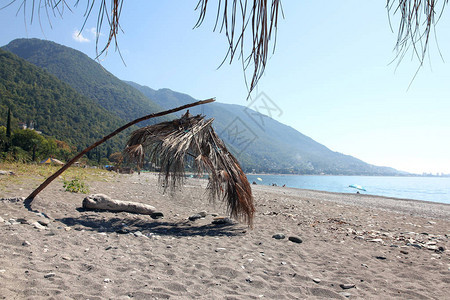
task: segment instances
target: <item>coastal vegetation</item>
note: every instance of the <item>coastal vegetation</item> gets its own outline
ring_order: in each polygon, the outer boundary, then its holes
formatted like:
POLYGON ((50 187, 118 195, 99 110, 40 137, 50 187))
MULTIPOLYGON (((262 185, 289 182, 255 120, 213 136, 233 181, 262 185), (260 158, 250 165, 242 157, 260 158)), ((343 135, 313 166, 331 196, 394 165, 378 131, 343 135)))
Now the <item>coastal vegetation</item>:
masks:
MULTIPOLYGON (((47 72, 7 51, 0 49, 0 127, 1 158, 23 161, 35 161, 51 156, 62 160, 66 160, 78 151, 122 125, 122 120, 98 105, 90 99, 80 94, 68 85, 47 72)), ((127 131, 86 156, 88 160, 98 163, 110 154, 121 150, 127 131)))

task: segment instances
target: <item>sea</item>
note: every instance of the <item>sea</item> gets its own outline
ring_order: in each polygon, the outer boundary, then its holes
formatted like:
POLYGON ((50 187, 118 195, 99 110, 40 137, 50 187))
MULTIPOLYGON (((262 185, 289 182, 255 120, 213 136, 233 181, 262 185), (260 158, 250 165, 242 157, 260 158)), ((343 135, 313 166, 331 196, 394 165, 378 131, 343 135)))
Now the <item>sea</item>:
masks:
POLYGON ((309 175, 247 175, 248 179, 250 183, 255 182, 262 185, 271 185, 284 186, 294 188, 343 193, 357 193, 375 195, 398 198, 420 200, 450 204, 450 177, 398 177, 376 176, 331 176, 309 175), (351 185, 358 185, 364 188, 366 191, 359 190, 349 187, 351 185))

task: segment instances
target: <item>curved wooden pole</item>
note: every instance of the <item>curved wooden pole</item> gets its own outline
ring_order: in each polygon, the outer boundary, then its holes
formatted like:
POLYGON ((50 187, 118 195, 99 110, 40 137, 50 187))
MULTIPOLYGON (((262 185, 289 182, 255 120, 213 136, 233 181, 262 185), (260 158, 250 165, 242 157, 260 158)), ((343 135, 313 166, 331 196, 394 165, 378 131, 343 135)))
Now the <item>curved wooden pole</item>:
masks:
POLYGON ((31 204, 34 198, 48 185, 74 163, 85 154, 119 133, 133 125, 145 120, 166 115, 172 113, 195 106, 213 102, 215 101, 215 98, 210 98, 210 99, 199 101, 168 110, 162 112, 156 113, 151 114, 137 119, 128 123, 106 136, 99 140, 82 151, 74 157, 62 167, 52 175, 46 179, 43 183, 28 196, 25 201, 25 207, 29 210, 31 210, 31 204))

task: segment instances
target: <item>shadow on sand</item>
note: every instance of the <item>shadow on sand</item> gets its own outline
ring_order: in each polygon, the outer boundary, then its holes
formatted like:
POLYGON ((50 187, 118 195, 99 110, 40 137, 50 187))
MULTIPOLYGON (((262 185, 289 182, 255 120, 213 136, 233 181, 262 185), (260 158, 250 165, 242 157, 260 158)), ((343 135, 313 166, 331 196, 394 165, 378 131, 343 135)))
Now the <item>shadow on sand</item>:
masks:
MULTIPOLYGON (((77 230, 87 230, 110 233, 115 232, 121 234, 132 234, 138 231, 147 236, 155 235, 166 236, 176 236, 180 237, 185 236, 237 236, 242 235, 246 232, 246 228, 238 224, 224 224, 218 225, 214 224, 198 225, 194 222, 183 220, 176 222, 164 221, 163 219, 155 220, 141 216, 133 218, 128 215, 120 218, 113 215, 107 212, 95 212, 94 214, 84 215, 77 217, 67 217, 54 220, 61 222, 67 226, 77 230)), ((82 212, 85 211, 81 209, 78 211, 82 212)))

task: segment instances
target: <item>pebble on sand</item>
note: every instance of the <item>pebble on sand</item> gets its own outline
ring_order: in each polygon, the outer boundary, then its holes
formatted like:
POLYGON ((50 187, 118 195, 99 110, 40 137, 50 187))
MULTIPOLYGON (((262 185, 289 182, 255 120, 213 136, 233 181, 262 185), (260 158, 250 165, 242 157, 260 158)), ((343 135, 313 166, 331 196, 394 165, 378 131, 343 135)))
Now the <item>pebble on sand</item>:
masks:
POLYGON ((277 239, 284 239, 285 237, 285 235, 281 233, 276 233, 278 234, 274 234, 272 237, 272 238, 277 239))
POLYGON ((37 221, 38 223, 44 226, 48 226, 50 224, 50 220, 46 218, 47 219, 41 219, 37 221))
POLYGON ((355 287, 355 284, 351 284, 348 283, 344 284, 340 284, 339 286, 343 289, 350 289, 355 287))
POLYGON ((48 273, 44 275, 44 278, 49 278, 54 277, 57 275, 54 273, 48 273))
POLYGON ((37 221, 33 223, 32 222, 32 227, 33 225, 36 229, 45 230, 46 228, 46 227, 42 225, 38 222, 37 221))
POLYGON ((190 218, 187 218, 191 221, 194 221, 203 217, 199 214, 195 214, 188 217, 190 218))
POLYGON ((347 298, 348 298, 353 294, 351 294, 347 292, 343 292, 339 294, 343 296, 347 298))
POLYGON ((291 236, 287 239, 289 239, 289 241, 291 241, 295 243, 301 243, 303 242, 299 237, 291 236))

